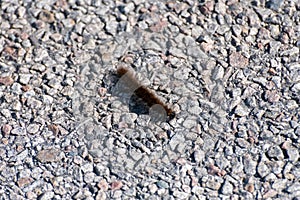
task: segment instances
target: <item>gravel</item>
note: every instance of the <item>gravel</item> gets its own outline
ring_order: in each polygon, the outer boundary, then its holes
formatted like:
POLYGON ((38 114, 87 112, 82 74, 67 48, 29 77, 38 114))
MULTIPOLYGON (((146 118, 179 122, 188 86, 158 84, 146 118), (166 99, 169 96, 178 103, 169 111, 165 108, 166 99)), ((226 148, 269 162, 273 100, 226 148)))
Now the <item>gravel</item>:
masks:
POLYGON ((167 1, 147 1, 143 0, 121 1, 13 1, 1 1, 0 20, 0 166, 0 199, 214 199, 300 199, 300 170, 299 162, 300 134, 299 105, 300 101, 299 28, 300 15, 298 2, 278 0, 264 1, 167 1), (149 115, 149 108, 133 94, 113 95, 119 79, 116 75, 117 66, 125 66, 133 69, 135 78, 155 92, 159 98, 176 112, 174 119, 154 123, 149 115))

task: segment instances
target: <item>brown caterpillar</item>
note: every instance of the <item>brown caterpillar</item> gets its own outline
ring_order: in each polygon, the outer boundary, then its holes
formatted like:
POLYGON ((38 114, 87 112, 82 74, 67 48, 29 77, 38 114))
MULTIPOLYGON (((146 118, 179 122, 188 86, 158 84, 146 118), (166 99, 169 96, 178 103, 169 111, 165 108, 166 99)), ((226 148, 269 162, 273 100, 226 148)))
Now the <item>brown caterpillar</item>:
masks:
POLYGON ((145 86, 144 86, 135 78, 134 73, 134 72, 126 67, 122 66, 117 68, 117 74, 120 78, 121 77, 126 74, 128 77, 130 83, 129 84, 139 85, 139 86, 134 92, 135 95, 140 98, 146 103, 148 107, 152 107, 154 105, 158 104, 164 108, 169 119, 173 119, 175 116, 175 112, 170 108, 163 102, 162 102, 154 92, 145 86))

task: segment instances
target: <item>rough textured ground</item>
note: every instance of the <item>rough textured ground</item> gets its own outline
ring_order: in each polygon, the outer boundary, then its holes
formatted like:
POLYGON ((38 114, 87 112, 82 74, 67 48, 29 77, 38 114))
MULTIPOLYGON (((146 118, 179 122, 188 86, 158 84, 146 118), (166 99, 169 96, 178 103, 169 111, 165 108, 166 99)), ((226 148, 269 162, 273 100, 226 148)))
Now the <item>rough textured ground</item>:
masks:
POLYGON ((32 1, 2 0, 0 4, 0 125, 0 199, 200 199, 300 199, 300 167, 299 163, 300 135, 300 66, 299 62, 300 34, 300 0, 248 1, 244 0, 212 1, 157 1, 135 0, 122 1, 102 0, 50 0, 32 1), (118 96, 112 95, 118 81, 115 71, 118 65, 127 66, 135 70, 138 79, 154 91, 177 112, 176 117, 168 122, 152 123, 141 101, 133 96, 125 100, 118 96))

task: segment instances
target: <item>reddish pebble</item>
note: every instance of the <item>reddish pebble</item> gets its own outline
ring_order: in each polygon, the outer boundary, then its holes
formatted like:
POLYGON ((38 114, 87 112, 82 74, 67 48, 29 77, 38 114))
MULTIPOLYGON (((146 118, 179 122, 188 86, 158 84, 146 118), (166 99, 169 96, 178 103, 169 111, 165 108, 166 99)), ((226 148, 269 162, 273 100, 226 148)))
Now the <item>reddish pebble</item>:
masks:
POLYGON ((120 190, 118 189, 122 188, 123 184, 121 181, 114 181, 113 183, 112 181, 111 188, 113 190, 120 190))

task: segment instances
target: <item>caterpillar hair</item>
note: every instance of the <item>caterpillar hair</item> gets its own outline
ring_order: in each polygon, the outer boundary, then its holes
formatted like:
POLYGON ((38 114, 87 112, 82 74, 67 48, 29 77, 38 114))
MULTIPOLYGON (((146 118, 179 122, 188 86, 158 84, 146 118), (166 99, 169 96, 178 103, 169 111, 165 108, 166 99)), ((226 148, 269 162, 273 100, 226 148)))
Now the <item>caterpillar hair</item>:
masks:
POLYGON ((117 68, 117 75, 120 77, 124 75, 124 74, 128 75, 128 76, 130 83, 133 83, 137 85, 140 85, 134 92, 135 95, 140 98, 146 103, 148 107, 152 107, 154 105, 158 104, 162 106, 165 110, 168 117, 171 119, 175 117, 175 112, 170 108, 163 102, 160 99, 152 90, 141 84, 140 83, 136 78, 134 72, 128 68, 123 66, 121 66, 117 68))

